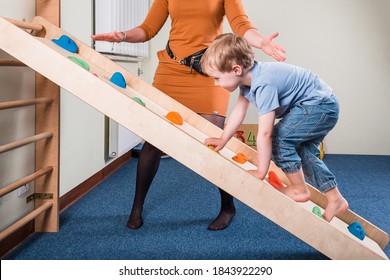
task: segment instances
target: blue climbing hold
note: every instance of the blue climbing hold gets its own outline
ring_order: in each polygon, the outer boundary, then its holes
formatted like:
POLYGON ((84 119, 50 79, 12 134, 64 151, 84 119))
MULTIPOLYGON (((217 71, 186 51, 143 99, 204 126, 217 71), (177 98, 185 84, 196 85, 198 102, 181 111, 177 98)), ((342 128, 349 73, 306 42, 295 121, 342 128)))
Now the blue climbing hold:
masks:
POLYGON ((76 43, 69 37, 67 35, 63 35, 58 39, 52 39, 53 42, 64 49, 68 51, 73 53, 77 53, 78 51, 78 47, 76 43))
POLYGON ((349 232, 361 240, 363 240, 365 236, 365 232, 363 226, 358 222, 354 222, 348 226, 348 230, 351 231, 349 232))
POLYGON ((120 87, 125 88, 126 88, 126 82, 123 76, 120 72, 115 72, 110 79, 111 82, 120 87))

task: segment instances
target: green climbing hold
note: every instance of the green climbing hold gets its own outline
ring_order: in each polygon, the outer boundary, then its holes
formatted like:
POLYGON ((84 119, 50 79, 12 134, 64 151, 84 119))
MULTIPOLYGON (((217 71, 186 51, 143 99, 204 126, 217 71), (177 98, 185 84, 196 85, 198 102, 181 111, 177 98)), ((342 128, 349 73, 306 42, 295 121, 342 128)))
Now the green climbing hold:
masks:
POLYGON ((314 206, 312 210, 312 212, 321 218, 323 218, 323 216, 322 216, 320 208, 318 206, 314 206))
POLYGON ((136 102, 140 104, 145 107, 146 106, 144 102, 140 99, 140 98, 136 97, 131 98, 136 102))
POLYGON ((72 56, 68 56, 68 58, 85 69, 89 71, 90 69, 90 67, 88 63, 77 57, 72 56))

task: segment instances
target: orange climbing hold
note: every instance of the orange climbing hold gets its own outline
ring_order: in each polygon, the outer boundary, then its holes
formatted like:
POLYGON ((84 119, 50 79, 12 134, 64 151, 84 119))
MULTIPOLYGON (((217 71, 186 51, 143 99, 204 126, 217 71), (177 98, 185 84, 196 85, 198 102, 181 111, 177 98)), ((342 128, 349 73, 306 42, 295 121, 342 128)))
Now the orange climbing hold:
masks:
POLYGON ((274 171, 269 171, 268 175, 269 183, 275 188, 284 188, 284 185, 280 179, 274 171))
POLYGON ((183 120, 180 114, 174 111, 169 112, 166 116, 166 118, 172 122, 173 123, 178 125, 182 125, 183 124, 183 120))
POLYGON ((244 154, 240 153, 239 153, 235 155, 232 159, 237 162, 243 164, 248 161, 248 159, 244 154))

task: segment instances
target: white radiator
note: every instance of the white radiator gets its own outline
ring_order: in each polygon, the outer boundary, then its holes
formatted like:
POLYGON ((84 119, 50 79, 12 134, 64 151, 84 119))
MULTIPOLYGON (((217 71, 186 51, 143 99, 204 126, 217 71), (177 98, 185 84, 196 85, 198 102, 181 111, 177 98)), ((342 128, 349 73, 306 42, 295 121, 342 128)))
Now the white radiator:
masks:
MULTIPOLYGON (((114 31, 122 31, 131 29, 141 24, 147 15, 149 8, 149 0, 95 0, 95 34, 102 33, 106 33, 114 31)), ((120 55, 135 56, 148 57, 149 54, 148 43, 138 43, 134 44, 128 43, 110 43, 97 41, 95 44, 95 49, 100 52, 120 55)))

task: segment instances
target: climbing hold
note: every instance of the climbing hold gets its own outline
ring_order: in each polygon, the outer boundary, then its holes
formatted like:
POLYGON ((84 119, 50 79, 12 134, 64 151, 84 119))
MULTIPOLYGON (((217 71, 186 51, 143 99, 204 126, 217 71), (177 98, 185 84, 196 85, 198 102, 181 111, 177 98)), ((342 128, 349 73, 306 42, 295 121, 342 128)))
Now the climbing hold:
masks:
POLYGON ((110 79, 111 82, 120 87, 125 88, 126 88, 126 82, 123 75, 119 72, 115 72, 110 79))
POLYGON ((243 164, 248 161, 248 159, 245 155, 241 153, 237 153, 234 157, 232 157, 233 160, 241 164, 243 164))
POLYGON ((215 146, 213 145, 208 145, 208 149, 209 148, 213 150, 215 149, 215 146))
POLYGON ((146 106, 144 102, 140 99, 140 98, 136 97, 131 98, 136 102, 140 104, 145 107, 146 106))
POLYGON ((365 236, 365 232, 363 226, 358 222, 354 222, 348 226, 348 230, 351 231, 349 232, 361 240, 363 240, 365 236))
POLYGON ((178 125, 182 125, 183 124, 183 120, 180 114, 174 111, 169 112, 166 116, 166 118, 172 122, 173 123, 178 125))
POLYGON ((284 184, 283 183, 274 171, 269 171, 268 176, 269 183, 275 188, 284 188, 284 184))
POLYGON ((312 212, 321 218, 323 218, 320 208, 318 206, 314 206, 312 210, 312 212))
POLYGON ((69 37, 67 35, 63 35, 58 39, 52 39, 53 42, 64 49, 68 51, 73 53, 77 53, 78 51, 78 47, 76 43, 69 37))
POLYGON ((323 160, 325 154, 324 145, 323 147, 323 142, 321 142, 320 145, 320 152, 319 159, 322 160, 323 160))
POLYGON ((68 58, 85 69, 89 71, 90 69, 90 65, 89 67, 88 63, 77 57, 69 56, 68 58))
POLYGON ((96 73, 93 73, 94 76, 99 77, 96 73))

